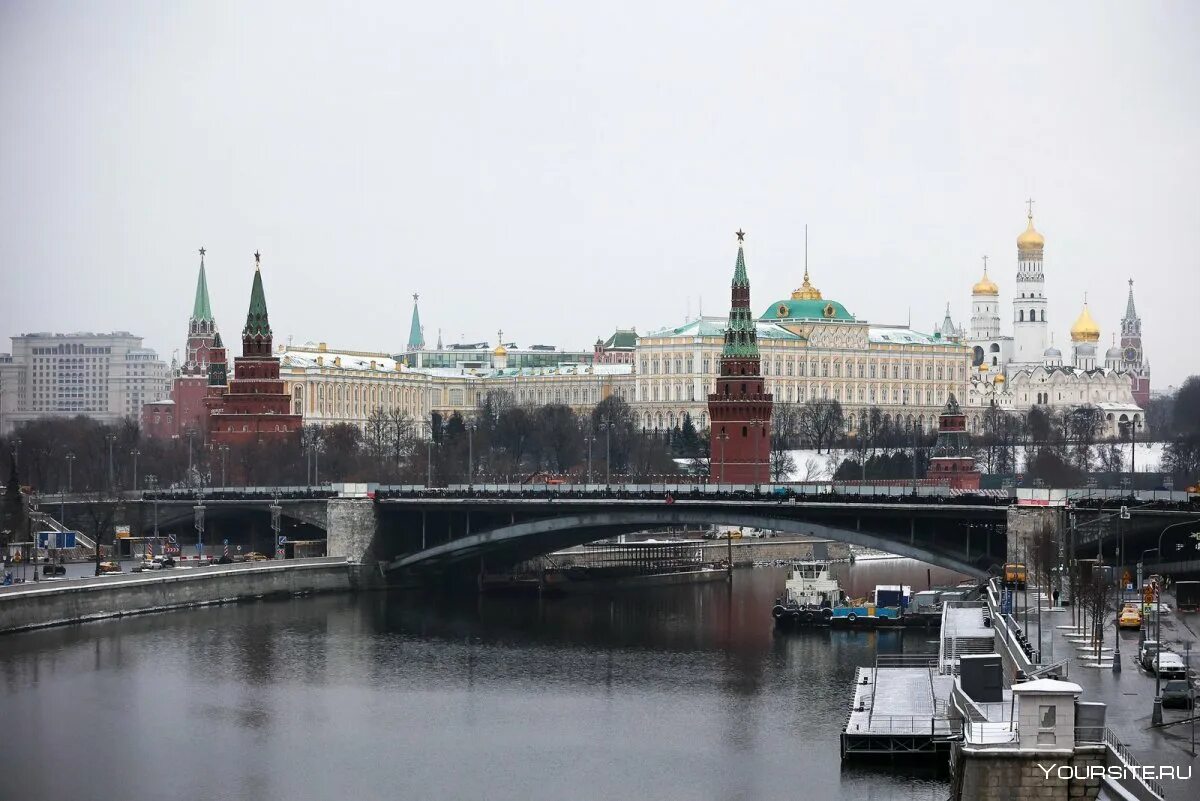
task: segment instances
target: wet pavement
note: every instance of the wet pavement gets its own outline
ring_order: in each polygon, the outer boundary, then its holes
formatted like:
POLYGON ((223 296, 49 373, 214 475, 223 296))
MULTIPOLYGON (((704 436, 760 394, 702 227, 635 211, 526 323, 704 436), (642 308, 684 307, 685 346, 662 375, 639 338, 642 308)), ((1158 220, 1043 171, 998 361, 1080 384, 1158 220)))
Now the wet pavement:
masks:
MULTIPOLYGON (((1104 651, 1098 668, 1093 653, 1081 651, 1082 645, 1068 638, 1075 634, 1070 606, 1042 612, 1043 663, 1048 664, 1067 658, 1069 663, 1067 679, 1084 687, 1081 700, 1107 703, 1106 724, 1129 748, 1142 765, 1192 766, 1192 774, 1200 773, 1200 758, 1192 756, 1192 713, 1183 709, 1163 709, 1164 726, 1158 729, 1151 726, 1155 685, 1155 676, 1140 667, 1136 659, 1141 633, 1134 629, 1117 630, 1114 611, 1105 627, 1103 648, 1114 649, 1114 631, 1120 636, 1121 673, 1112 673, 1113 650, 1104 651)), ((1200 613, 1171 613, 1162 615, 1162 637, 1168 649, 1184 655, 1186 642, 1192 642, 1191 664, 1193 681, 1200 662, 1200 613)), ((1187 781, 1164 781, 1168 799, 1200 799, 1200 777, 1187 781)), ((1032 611, 1028 617, 1028 635, 1031 642, 1037 643, 1037 615, 1032 611)), ((1164 602, 1174 607, 1174 598, 1164 594, 1164 602)))

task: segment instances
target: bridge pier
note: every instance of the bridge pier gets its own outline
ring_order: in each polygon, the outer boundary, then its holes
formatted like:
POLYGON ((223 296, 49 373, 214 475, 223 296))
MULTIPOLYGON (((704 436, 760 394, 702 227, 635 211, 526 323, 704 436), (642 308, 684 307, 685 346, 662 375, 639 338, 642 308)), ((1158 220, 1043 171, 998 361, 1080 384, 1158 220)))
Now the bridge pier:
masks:
POLYGON ((352 586, 356 588, 367 588, 381 586, 384 580, 378 566, 380 561, 378 525, 374 501, 366 498, 329 499, 326 510, 327 555, 347 558, 351 565, 350 577, 352 586))
POLYGON ((1032 507, 1010 506, 1007 512, 1007 553, 1006 558, 1008 562, 1027 562, 1031 553, 1035 550, 1037 537, 1044 528, 1048 528, 1057 542, 1061 543, 1062 521, 1059 509, 1047 507, 1032 507))

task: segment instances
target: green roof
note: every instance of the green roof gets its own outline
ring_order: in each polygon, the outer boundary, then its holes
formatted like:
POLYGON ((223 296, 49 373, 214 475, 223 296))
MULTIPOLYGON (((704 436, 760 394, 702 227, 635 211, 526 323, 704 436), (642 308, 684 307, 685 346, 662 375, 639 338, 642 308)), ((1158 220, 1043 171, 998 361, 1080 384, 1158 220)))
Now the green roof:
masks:
POLYGON ((627 330, 617 329, 603 344, 604 349, 629 348, 634 348, 638 340, 638 335, 632 330, 627 330))
MULTIPOLYGON (((664 329, 646 334, 647 337, 661 338, 684 337, 723 337, 727 326, 727 321, 723 318, 706 317, 699 320, 691 321, 680 326, 664 329)), ((760 339, 776 339, 805 341, 805 337, 790 331, 772 322, 755 321, 756 336, 760 339)))
POLYGON ((739 245, 735 265, 735 274, 732 282, 733 286, 748 286, 749 284, 747 272, 745 264, 743 247, 739 245))
POLYGON ((250 303, 245 327, 243 331, 243 337, 260 337, 267 338, 271 337, 271 331, 269 323, 264 291, 260 270, 256 268, 253 281, 250 303))
POLYGON ((202 255, 197 283, 192 320, 213 322, 213 318, 208 290, 203 256, 202 255))
POLYGON ((785 299, 776 302, 761 315, 760 320, 783 321, 781 320, 812 319, 854 321, 855 317, 839 302, 820 299, 805 300, 785 299))

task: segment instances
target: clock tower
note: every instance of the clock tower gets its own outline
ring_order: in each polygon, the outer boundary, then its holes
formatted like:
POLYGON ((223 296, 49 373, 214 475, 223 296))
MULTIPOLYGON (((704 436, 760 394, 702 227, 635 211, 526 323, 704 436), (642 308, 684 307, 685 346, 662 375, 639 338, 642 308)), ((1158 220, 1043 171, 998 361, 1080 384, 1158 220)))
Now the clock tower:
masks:
POLYGON ((1136 311, 1132 287, 1134 280, 1128 279, 1129 287, 1126 310, 1121 322, 1120 348, 1122 352, 1122 369, 1130 373, 1133 395, 1138 405, 1144 408, 1148 405, 1150 385, 1150 365, 1144 354, 1141 336, 1141 321, 1136 311))

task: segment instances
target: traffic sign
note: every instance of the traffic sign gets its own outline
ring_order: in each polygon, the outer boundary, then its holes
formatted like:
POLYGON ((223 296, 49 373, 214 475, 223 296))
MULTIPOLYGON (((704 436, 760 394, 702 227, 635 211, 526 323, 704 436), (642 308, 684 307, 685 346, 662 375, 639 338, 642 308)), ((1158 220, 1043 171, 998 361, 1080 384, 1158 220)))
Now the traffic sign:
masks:
POLYGON ((242 550, 242 546, 240 544, 236 546, 236 549, 239 554, 242 550))
POLYGON ((201 543, 197 543, 196 548, 198 556, 202 556, 203 554, 203 547, 201 543))
POLYGON ((286 535, 280 535, 278 538, 278 545, 282 547, 287 544, 287 539, 286 535))
POLYGON ((224 546, 228 546, 230 544, 228 539, 227 538, 223 540, 223 544, 224 546))
POLYGON ((168 540, 169 544, 173 545, 177 545, 177 537, 174 533, 168 534, 168 540))

